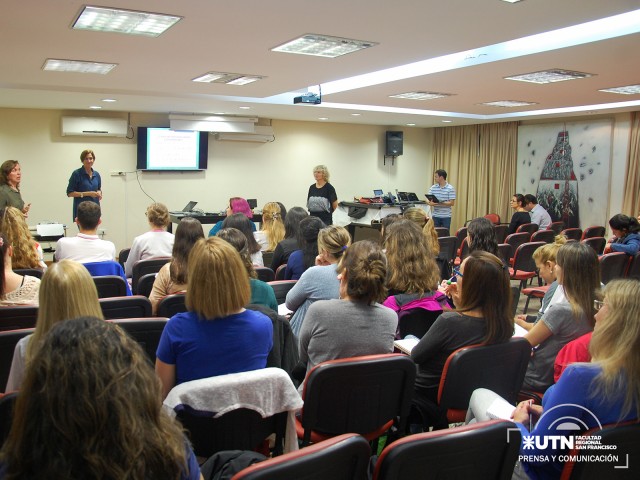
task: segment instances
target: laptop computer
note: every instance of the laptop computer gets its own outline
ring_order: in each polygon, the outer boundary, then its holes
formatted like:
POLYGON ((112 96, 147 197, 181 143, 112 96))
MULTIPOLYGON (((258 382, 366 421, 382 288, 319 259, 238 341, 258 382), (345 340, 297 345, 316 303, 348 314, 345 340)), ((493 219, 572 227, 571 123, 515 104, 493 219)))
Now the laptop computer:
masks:
POLYGON ((189 201, 186 205, 182 210, 183 213, 191 212, 195 206, 198 202, 196 201, 189 201))
POLYGON ((407 195, 408 201, 413 202, 418 202, 419 200, 415 192, 408 192, 407 195))
POLYGON ((382 189, 374 189, 374 196, 377 197, 382 197, 384 194, 382 189))
POLYGON ((407 192, 397 192, 398 200, 398 202, 407 202, 409 201, 407 192))

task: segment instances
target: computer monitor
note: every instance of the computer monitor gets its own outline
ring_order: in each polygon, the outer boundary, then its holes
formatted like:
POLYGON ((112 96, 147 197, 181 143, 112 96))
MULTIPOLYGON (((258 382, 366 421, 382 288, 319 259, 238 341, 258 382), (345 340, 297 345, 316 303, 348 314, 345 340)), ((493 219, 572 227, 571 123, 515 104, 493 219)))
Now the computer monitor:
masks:
POLYGON ((251 209, 257 208, 257 199, 247 199, 248 204, 251 209))
POLYGON ((374 191, 374 195, 375 197, 379 197, 383 196, 383 190, 381 189, 375 189, 374 191))

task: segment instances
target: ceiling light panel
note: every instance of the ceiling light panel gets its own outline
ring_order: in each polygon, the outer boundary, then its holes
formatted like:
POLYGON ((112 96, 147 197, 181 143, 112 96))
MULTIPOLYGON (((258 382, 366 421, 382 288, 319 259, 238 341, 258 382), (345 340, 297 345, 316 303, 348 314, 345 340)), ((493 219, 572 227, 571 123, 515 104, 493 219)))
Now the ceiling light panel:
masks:
POLYGON ((541 71, 518 75, 507 77, 504 78, 508 80, 513 80, 539 84, 545 84, 591 77, 594 75, 592 74, 559 69, 550 69, 552 70, 541 71))
POLYGON ((613 93, 631 95, 636 94, 640 94, 640 84, 636 85, 631 85, 598 90, 602 92, 613 93))
POLYGON ((194 82, 227 84, 234 85, 245 85, 266 78, 262 76, 242 74, 214 72, 209 72, 201 76, 193 79, 194 82))
POLYGON ((179 21, 182 17, 170 15, 128 10, 90 6, 86 6, 74 23, 72 28, 76 30, 88 30, 106 32, 112 32, 133 35, 140 35, 153 37, 157 37, 179 21))
POLYGON ((377 45, 375 42, 363 41, 338 37, 326 36, 315 34, 308 34, 271 49, 271 51, 333 58, 377 45))
POLYGON ((492 106, 510 108, 525 106, 534 105, 537 103, 533 102, 517 101, 509 100, 503 100, 501 101, 497 101, 481 103, 480 105, 492 106))
POLYGON ((452 96, 452 94, 444 93, 430 92, 418 91, 413 92, 408 92, 394 95, 390 95, 390 98, 398 98, 416 100, 429 100, 447 97, 452 96))
POLYGON ((51 59, 47 59, 42 68, 46 71, 68 72, 75 73, 86 73, 101 74, 103 75, 108 73, 118 65, 116 64, 82 61, 74 60, 51 59))

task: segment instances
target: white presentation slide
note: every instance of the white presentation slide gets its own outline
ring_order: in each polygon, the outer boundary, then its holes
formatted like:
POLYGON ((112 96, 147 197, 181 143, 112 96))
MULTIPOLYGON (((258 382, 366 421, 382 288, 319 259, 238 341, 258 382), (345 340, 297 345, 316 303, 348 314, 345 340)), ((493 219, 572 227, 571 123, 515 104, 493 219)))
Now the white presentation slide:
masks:
POLYGON ((170 170, 182 169, 187 170, 191 169, 195 170, 199 167, 198 163, 199 153, 199 131, 178 131, 163 129, 150 128, 146 131, 148 136, 147 141, 148 149, 147 168, 153 170, 172 169, 170 170))

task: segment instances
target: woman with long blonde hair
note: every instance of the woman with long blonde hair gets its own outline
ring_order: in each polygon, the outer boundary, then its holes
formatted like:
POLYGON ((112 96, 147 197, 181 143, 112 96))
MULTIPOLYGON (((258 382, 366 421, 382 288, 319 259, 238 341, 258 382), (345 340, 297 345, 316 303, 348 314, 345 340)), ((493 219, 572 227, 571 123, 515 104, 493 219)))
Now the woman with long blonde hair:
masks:
POLYGON ((254 232, 254 236, 260 245, 262 250, 270 252, 274 251, 279 242, 285 238, 285 229, 281 207, 277 202, 270 202, 264 205, 262 212, 262 230, 254 232))
POLYGON ((47 266, 44 261, 42 248, 33 238, 30 232, 23 213, 18 209, 14 207, 6 207, 0 210, 0 231, 2 231, 13 248, 12 265, 14 269, 37 269, 46 270, 47 266))
POLYGON ((98 299, 97 289, 93 280, 87 269, 80 263, 70 260, 62 260, 53 264, 45 273, 40 284, 38 316, 34 333, 23 338, 16 345, 7 384, 6 391, 19 390, 25 373, 25 368, 36 354, 46 335, 55 324, 67 320, 87 316, 104 318, 98 299))

